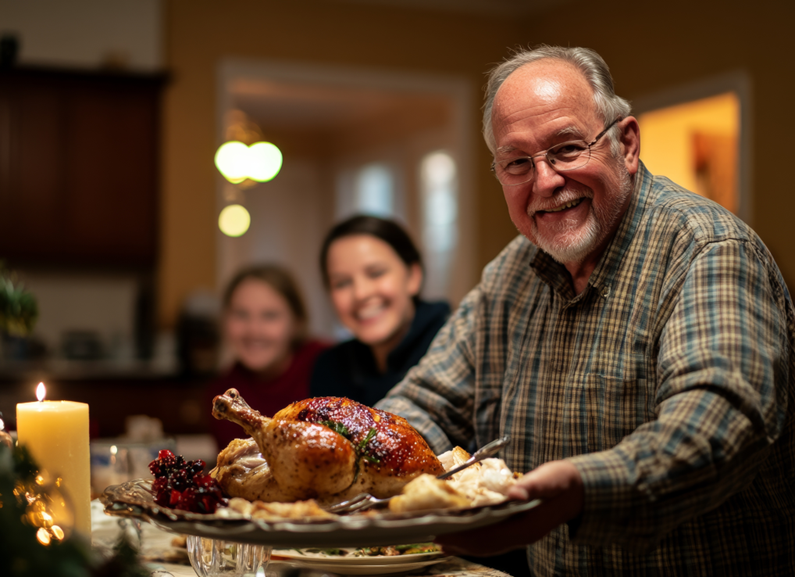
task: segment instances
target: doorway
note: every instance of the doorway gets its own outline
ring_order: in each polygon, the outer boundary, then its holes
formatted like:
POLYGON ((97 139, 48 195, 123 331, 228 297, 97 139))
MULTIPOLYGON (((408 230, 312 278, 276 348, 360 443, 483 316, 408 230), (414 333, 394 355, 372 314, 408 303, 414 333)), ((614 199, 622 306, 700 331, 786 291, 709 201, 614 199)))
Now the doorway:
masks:
POLYGON ((744 72, 735 72, 686 85, 637 100, 633 104, 641 129, 641 158, 653 174, 667 176, 672 180, 690 190, 717 202, 736 214, 747 223, 752 225, 751 178, 750 144, 751 140, 750 111, 750 80, 744 72))
POLYGON ((322 67, 270 61, 247 61, 228 59, 218 66, 218 145, 224 141, 231 115, 244 115, 260 129, 265 139, 281 148, 284 158, 281 172, 272 181, 243 188, 230 184, 218 174, 217 189, 218 213, 231 202, 242 203, 252 216, 250 230, 236 239, 217 233, 217 285, 220 290, 239 267, 256 262, 275 262, 289 266, 302 286, 310 313, 312 333, 329 338, 340 337, 339 328, 324 291, 318 263, 319 248, 326 231, 338 220, 360 211, 393 218, 405 226, 428 262, 424 298, 446 300, 455 306, 477 280, 470 258, 476 241, 472 233, 473 192, 470 183, 472 86, 464 78, 335 67, 322 67), (447 208, 442 223, 438 207, 447 208), (429 162, 437 168, 429 173, 429 162))

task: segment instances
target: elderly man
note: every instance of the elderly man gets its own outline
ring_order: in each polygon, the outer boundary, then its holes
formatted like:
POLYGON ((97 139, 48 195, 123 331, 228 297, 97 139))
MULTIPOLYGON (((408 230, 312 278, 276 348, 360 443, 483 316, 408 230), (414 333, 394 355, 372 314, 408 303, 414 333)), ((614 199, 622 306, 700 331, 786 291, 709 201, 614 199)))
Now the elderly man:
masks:
POLYGON ((640 130, 627 102, 615 95, 608 67, 594 51, 578 48, 543 47, 517 54, 491 72, 484 112, 484 136, 494 156, 493 170, 500 181, 511 218, 521 234, 485 269, 481 280, 439 334, 425 358, 378 406, 406 416, 438 451, 510 435, 512 441, 503 455, 511 469, 525 473, 510 495, 520 499, 543 499, 540 506, 488 529, 449 536, 442 541, 450 551, 487 555, 526 545, 530 569, 537 575, 795 575, 795 310, 779 270, 758 236, 727 210, 647 171, 639 159, 640 130))

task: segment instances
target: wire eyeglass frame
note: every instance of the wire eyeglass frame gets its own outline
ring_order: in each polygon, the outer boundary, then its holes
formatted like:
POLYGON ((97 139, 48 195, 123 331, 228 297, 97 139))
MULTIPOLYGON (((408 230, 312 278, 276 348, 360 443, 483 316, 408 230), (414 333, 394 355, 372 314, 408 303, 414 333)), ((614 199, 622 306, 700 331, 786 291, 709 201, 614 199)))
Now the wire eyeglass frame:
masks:
POLYGON ((491 166, 491 170, 500 183, 504 186, 517 186, 531 181, 536 175, 536 164, 534 159, 540 156, 544 156, 548 164, 557 172, 563 172, 580 169, 587 165, 591 156, 591 148, 623 117, 618 117, 613 121, 588 144, 583 140, 573 140, 557 144, 545 150, 532 155, 515 157, 501 162, 494 161, 491 166), (579 159, 585 159, 582 163, 575 166, 560 167, 558 154, 562 154, 564 148, 577 145, 580 149, 570 162, 575 162, 579 159), (507 172, 505 167, 514 162, 528 160, 529 166, 527 173, 512 175, 507 172), (507 176, 507 180, 514 178, 527 178, 517 182, 506 182, 502 180, 507 176))

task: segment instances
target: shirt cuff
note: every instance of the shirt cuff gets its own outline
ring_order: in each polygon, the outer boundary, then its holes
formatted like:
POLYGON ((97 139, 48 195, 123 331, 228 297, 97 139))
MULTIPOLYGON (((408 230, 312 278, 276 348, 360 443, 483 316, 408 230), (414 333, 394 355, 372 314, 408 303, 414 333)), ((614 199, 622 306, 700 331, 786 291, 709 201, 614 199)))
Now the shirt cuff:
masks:
POLYGON ((572 457, 567 460, 576 467, 582 479, 584 491, 583 513, 568 522, 570 538, 573 542, 595 546, 619 545, 631 550, 644 551, 656 545, 660 537, 657 530, 658 523, 650 517, 649 499, 653 500, 643 482, 633 483, 633 464, 624 459, 620 451, 613 450, 572 457))

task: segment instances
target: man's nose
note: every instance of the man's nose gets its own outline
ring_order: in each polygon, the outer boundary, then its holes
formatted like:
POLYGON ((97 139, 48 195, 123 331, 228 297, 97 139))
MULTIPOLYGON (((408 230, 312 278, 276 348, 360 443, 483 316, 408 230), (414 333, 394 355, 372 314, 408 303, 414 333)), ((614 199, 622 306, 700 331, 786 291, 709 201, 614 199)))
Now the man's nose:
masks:
POLYGON ((553 168, 547 159, 542 157, 535 160, 535 177, 533 183, 533 193, 545 197, 551 197, 558 188, 562 187, 565 183, 565 178, 553 168))

